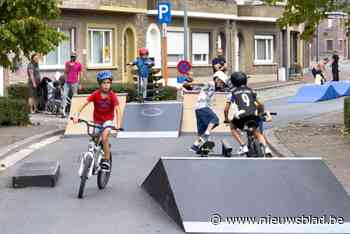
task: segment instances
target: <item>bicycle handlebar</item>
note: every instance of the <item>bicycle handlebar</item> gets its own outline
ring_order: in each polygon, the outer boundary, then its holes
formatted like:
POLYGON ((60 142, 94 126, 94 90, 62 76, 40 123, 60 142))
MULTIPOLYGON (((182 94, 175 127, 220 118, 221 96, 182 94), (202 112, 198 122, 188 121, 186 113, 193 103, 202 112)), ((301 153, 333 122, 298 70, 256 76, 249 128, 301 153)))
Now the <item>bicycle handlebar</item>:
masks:
MULTIPOLYGON (((108 126, 104 127, 94 124, 90 123, 90 122, 83 119, 80 119, 79 117, 78 122, 79 123, 85 123, 88 127, 89 129, 89 127, 103 129, 103 130, 107 128, 111 128, 112 130, 119 131, 124 131, 124 129, 122 128, 117 128, 113 126, 108 126)), ((73 120, 74 118, 72 117, 69 119, 73 120)))
MULTIPOLYGON (((258 116, 262 117, 266 117, 267 115, 266 111, 265 113, 264 113, 258 116)), ((270 115, 275 116, 277 115, 277 112, 270 112, 270 115)), ((228 124, 232 122, 229 121, 225 121, 222 123, 228 124)))

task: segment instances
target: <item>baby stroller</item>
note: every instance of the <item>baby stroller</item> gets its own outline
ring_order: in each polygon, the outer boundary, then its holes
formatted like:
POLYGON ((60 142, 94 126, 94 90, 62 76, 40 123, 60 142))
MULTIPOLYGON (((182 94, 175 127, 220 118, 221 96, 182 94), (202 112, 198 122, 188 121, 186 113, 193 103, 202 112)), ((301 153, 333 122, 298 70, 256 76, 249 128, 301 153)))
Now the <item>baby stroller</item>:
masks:
MULTIPOLYGON (((62 82, 58 81, 52 81, 51 79, 47 78, 45 81, 46 84, 47 96, 45 107, 45 112, 49 114, 53 114, 57 115, 61 113, 60 112, 63 100, 62 93, 62 82)), ((70 100, 68 97, 68 102, 70 105, 70 100)))

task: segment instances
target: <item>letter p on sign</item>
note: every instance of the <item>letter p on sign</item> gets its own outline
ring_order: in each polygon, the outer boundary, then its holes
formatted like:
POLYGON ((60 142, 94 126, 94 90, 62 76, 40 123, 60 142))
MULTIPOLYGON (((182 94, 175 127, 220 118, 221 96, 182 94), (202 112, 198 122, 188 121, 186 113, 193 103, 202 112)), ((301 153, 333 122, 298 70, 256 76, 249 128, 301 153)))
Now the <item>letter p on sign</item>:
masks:
POLYGON ((171 23, 171 7, 170 3, 159 3, 158 6, 158 20, 160 24, 167 24, 171 23))

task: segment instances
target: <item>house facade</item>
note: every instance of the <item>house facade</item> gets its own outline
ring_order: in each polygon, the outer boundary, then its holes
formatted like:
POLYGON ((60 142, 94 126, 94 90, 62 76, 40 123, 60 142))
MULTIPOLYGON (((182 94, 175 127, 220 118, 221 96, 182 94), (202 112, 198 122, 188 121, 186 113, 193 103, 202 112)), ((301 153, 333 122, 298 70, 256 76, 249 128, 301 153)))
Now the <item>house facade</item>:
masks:
MULTIPOLYGON (((260 82, 281 79, 277 74, 282 70, 287 78, 292 65, 298 64, 302 67, 308 67, 309 56, 304 56, 308 48, 300 38, 302 27, 288 28, 281 30, 276 23, 277 18, 282 15, 284 7, 283 3, 273 6, 268 6, 258 1, 212 0, 187 0, 188 18, 188 57, 193 66, 194 77, 208 77, 212 75, 211 61, 216 55, 217 48, 223 48, 229 71, 243 71, 251 76, 253 82, 260 82)), ((57 20, 53 21, 49 24, 67 35, 70 40, 62 42, 56 50, 43 57, 40 67, 44 76, 54 77, 58 73, 63 73, 64 64, 69 58, 70 51, 76 51, 79 59, 85 67, 83 74, 85 82, 94 82, 96 72, 106 69, 112 70, 118 81, 125 82, 132 81, 130 69, 126 64, 136 59, 138 47, 149 47, 151 57, 155 58, 156 66, 161 67, 161 27, 157 22, 157 0, 63 0, 60 6, 61 10, 61 17, 57 20)), ((172 22, 167 28, 169 77, 177 77, 176 63, 183 58, 184 54, 183 0, 172 0, 172 22)), ((23 79, 25 73, 24 67, 15 73, 11 73, 10 78, 11 82, 23 79)))
MULTIPOLYGON (((333 16, 321 22, 318 27, 318 49, 319 59, 326 57, 332 57, 333 53, 337 53, 341 59, 350 59, 349 52, 349 39, 346 33, 347 30, 345 25, 346 21, 346 18, 341 16, 333 16)), ((312 40, 311 49, 311 59, 316 62, 317 52, 317 36, 312 40)))

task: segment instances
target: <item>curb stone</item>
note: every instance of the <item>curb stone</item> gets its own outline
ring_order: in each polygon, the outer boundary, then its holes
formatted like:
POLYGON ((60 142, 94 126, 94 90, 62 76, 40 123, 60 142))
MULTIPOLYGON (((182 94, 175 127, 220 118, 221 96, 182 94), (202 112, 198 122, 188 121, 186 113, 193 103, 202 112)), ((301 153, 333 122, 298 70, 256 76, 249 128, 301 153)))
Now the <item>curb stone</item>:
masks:
POLYGON ((266 136, 268 142, 267 142, 273 152, 275 153, 280 157, 295 157, 297 156, 293 153, 285 146, 279 141, 274 132, 276 130, 273 128, 271 128, 264 131, 264 135, 266 136))
POLYGON ((9 154, 16 152, 20 150, 26 146, 31 144, 39 142, 44 139, 47 138, 54 136, 63 134, 64 132, 64 128, 59 128, 57 129, 33 136, 20 141, 18 141, 14 143, 7 146, 3 147, 0 148, 0 160, 9 154))

